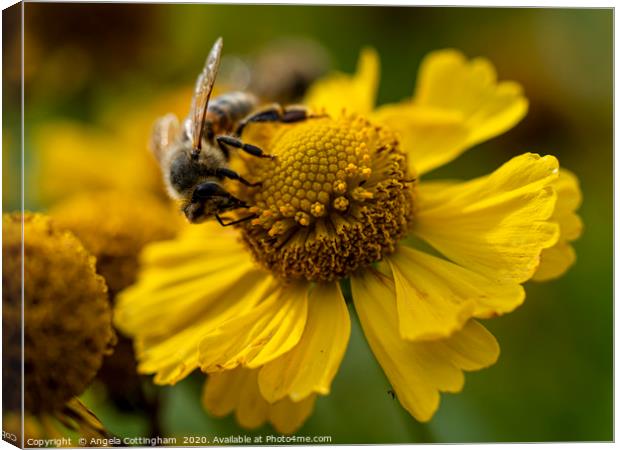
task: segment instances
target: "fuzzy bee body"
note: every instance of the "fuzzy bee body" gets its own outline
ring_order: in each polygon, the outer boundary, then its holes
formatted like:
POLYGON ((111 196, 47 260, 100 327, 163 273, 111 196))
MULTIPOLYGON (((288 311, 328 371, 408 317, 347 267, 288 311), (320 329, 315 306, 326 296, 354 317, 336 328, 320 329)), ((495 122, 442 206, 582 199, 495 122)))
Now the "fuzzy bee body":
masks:
POLYGON ((273 158, 257 147, 243 142, 238 138, 246 124, 253 122, 283 122, 287 123, 304 120, 308 117, 305 107, 291 107, 283 108, 276 104, 258 110, 259 99, 251 93, 238 91, 220 95, 209 102, 210 95, 216 78, 223 43, 221 38, 216 41, 198 78, 189 114, 181 128, 175 115, 169 114, 157 120, 154 126, 150 148, 161 166, 164 182, 171 197, 181 202, 181 209, 191 223, 199 223, 214 216, 221 225, 230 225, 255 217, 251 214, 241 219, 224 223, 219 213, 249 207, 246 203, 228 192, 221 184, 224 179, 235 180, 252 187, 261 184, 250 182, 228 167, 229 149, 235 148, 260 158, 273 158))

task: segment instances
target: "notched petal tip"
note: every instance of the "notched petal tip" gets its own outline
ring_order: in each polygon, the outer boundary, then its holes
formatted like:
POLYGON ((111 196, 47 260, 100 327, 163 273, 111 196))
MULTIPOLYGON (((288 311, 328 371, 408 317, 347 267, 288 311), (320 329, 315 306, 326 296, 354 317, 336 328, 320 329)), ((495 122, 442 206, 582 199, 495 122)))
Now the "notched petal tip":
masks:
POLYGON ((540 257, 540 263, 532 279, 539 282, 552 280, 561 277, 576 261, 576 254, 570 242, 579 238, 583 231, 583 223, 581 218, 576 212, 582 202, 582 195, 577 176, 567 169, 561 168, 559 172, 559 177, 552 185, 558 198, 551 218, 557 223, 559 231, 557 243, 543 250, 540 257))
POLYGON ((430 53, 421 64, 413 102, 418 105, 462 112, 469 130, 466 148, 498 135, 510 129, 524 117, 528 108, 528 103, 519 84, 512 81, 498 81, 495 67, 486 58, 475 58, 468 61, 460 51, 448 49, 430 53))
POLYGON ((298 401, 292 401, 287 398, 271 403, 263 398, 258 387, 257 377, 259 371, 238 368, 230 371, 209 375, 204 387, 202 397, 203 405, 210 414, 216 417, 223 417, 233 412, 238 423, 244 428, 253 429, 258 427, 269 421, 278 432, 284 434, 290 434, 299 429, 311 414, 314 408, 316 396, 310 395, 298 401))
POLYGON ((401 339, 398 330, 398 314, 396 304, 396 293, 392 281, 387 277, 372 271, 366 271, 352 278, 352 290, 355 307, 358 313, 363 330, 372 350, 390 381, 403 407, 419 421, 429 421, 439 406, 439 392, 457 392, 462 389, 464 380, 462 371, 477 370, 488 366, 497 360, 499 349, 496 341, 488 331, 475 321, 469 321, 461 330, 454 333, 450 338, 433 341, 412 342, 401 339))
POLYGON ((555 157, 527 153, 510 160, 492 174, 469 181, 450 185, 439 191, 433 189, 425 190, 423 182, 419 185, 417 220, 414 232, 448 258, 463 267, 500 282, 522 283, 531 278, 537 267, 541 251, 554 245, 558 240, 558 226, 551 217, 555 208, 557 195, 551 185, 558 178, 558 163, 555 157))

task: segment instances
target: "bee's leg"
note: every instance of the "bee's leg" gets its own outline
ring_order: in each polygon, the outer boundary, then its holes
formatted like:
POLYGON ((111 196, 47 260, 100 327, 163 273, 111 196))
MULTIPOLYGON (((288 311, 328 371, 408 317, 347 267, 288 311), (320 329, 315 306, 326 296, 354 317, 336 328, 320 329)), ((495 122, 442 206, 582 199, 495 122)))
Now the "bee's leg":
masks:
POLYGON ((228 218, 224 217, 220 217, 219 214, 215 214, 216 219, 220 225, 224 227, 233 225, 247 221, 257 217, 259 217, 255 214, 251 214, 243 218, 236 220, 235 220, 228 222, 224 222, 224 219, 228 220, 228 218))
POLYGON ((325 115, 311 115, 307 107, 303 105, 291 105, 283 108, 283 114, 280 122, 285 123, 292 123, 305 120, 312 118, 322 117, 325 115))
POLYGON ((216 140, 220 146, 230 146, 244 151, 249 154, 257 157, 274 159, 274 155, 267 154, 261 149, 253 145, 244 143, 237 138, 229 136, 217 136, 216 140))
POLYGON ((292 123, 302 121, 315 116, 311 116, 307 108, 302 105, 294 105, 283 107, 276 103, 254 113, 253 113, 240 121, 235 130, 235 135, 239 137, 248 123, 265 122, 271 122, 292 123))
POLYGON ((241 135, 245 127, 248 123, 257 122, 278 122, 282 116, 283 112, 282 107, 278 104, 273 104, 265 108, 253 113, 241 120, 238 124, 234 133, 237 137, 241 135))
POLYGON ((247 186, 252 187, 260 186, 263 183, 259 182, 253 183, 247 180, 240 175, 236 172, 230 169, 224 168, 217 168, 215 171, 215 176, 227 178, 232 180, 236 180, 247 186))

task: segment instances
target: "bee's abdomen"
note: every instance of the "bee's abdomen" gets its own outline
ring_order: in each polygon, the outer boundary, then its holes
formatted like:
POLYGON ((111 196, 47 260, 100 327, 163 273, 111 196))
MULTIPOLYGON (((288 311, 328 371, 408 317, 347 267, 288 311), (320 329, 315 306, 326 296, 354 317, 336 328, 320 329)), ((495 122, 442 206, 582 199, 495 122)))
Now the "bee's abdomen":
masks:
POLYGON ((216 134, 230 131, 237 122, 249 114, 258 104, 258 99, 252 94, 245 92, 238 91, 221 95, 210 101, 207 110, 207 118, 213 125, 213 130, 216 134))

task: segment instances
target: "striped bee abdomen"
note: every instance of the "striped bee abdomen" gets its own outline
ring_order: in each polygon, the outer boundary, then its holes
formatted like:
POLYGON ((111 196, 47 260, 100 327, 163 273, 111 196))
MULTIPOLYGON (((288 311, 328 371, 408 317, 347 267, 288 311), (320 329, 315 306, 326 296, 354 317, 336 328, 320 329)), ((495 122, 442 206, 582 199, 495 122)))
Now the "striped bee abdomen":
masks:
POLYGON ((253 94, 245 92, 237 91, 220 95, 209 102, 206 117, 207 121, 212 123, 212 131, 216 134, 225 133, 232 130, 235 124, 240 120, 247 116, 258 104, 258 99, 253 94))

